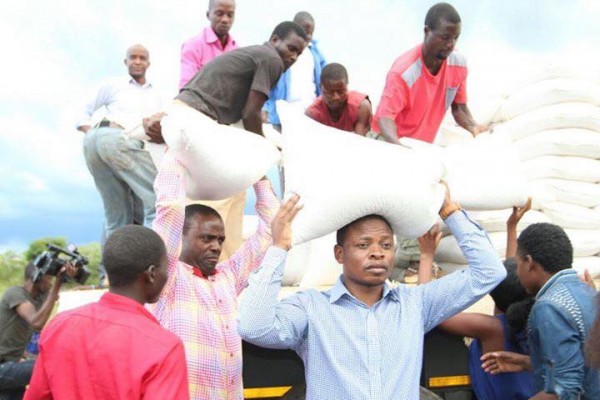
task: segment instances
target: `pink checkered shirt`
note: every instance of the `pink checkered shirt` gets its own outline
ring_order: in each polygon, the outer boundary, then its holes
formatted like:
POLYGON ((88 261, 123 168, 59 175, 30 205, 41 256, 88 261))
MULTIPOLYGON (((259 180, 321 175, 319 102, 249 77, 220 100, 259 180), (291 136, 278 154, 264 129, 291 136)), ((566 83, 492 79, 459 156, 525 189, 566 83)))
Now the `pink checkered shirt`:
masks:
POLYGON ((237 332, 237 296, 246 287, 249 274, 259 266, 271 242, 270 223, 280 203, 268 181, 260 181, 254 185, 257 196, 256 210, 260 218, 258 229, 230 259, 217 265, 217 273, 207 279, 193 275, 191 266, 179 261, 185 207, 184 168, 168 152, 155 181, 155 189, 157 197, 156 217, 152 228, 162 236, 167 248, 169 264, 169 277, 158 301, 152 310, 161 324, 181 338, 185 346, 190 388, 190 399, 243 399, 242 364, 241 340, 237 332))

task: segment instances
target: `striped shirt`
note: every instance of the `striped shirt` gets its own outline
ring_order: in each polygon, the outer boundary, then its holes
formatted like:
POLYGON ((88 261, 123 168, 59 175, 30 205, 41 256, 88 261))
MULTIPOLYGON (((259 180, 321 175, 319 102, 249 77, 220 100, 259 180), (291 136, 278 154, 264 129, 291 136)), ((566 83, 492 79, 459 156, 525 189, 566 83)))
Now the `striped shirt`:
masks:
POLYGON ((250 276, 250 283, 240 304, 238 323, 242 338, 257 345, 270 348, 289 348, 295 350, 304 361, 307 386, 307 399, 377 399, 410 400, 419 399, 419 382, 422 364, 424 334, 449 317, 463 310, 489 292, 506 276, 504 267, 485 232, 462 212, 455 212, 445 220, 469 262, 469 268, 417 287, 399 286, 393 289, 385 285, 381 299, 370 308, 350 294, 343 283, 343 274, 331 289, 326 291, 306 290, 277 301, 287 252, 272 246, 264 258, 261 268, 250 276))
POLYGON ((243 399, 241 340, 237 332, 237 296, 246 287, 249 274, 259 266, 271 241, 270 223, 279 203, 268 181, 260 181, 254 185, 257 196, 256 211, 260 218, 258 229, 230 259, 217 265, 215 274, 205 279, 193 274, 193 268, 179 260, 185 205, 184 169, 182 165, 167 153, 155 182, 157 200, 156 217, 153 228, 162 236, 167 248, 169 265, 167 282, 153 311, 160 323, 183 340, 186 353, 191 399, 243 399))

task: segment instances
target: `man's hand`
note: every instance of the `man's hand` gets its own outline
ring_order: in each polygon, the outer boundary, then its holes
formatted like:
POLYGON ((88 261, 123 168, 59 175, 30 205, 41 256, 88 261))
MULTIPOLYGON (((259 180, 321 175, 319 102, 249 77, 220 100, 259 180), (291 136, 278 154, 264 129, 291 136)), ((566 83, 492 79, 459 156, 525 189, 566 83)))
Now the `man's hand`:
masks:
POLYGON ((583 282, 592 288, 592 289, 597 290, 596 285, 588 269, 585 269, 583 275, 578 275, 581 281, 583 282))
POLYGON ((153 115, 142 120, 145 133, 150 138, 150 142, 156 143, 160 144, 165 143, 164 139, 162 135, 162 130, 160 122, 165 114, 164 112, 160 112, 153 115))
POLYGON ((291 198, 282 204, 279 209, 271 224, 272 235, 273 239, 273 245, 287 251, 291 249, 292 245, 292 240, 291 223, 297 213, 302 207, 298 205, 299 197, 296 193, 291 198))
POLYGON ((531 371, 530 357, 529 356, 507 351, 498 351, 484 354, 481 358, 482 364, 482 368, 485 372, 493 374, 513 372, 531 371))
POLYGON ((525 213, 531 209, 532 199, 533 198, 529 197, 526 203, 523 207, 513 206, 513 210, 507 221, 507 226, 516 228, 519 222, 525 213))
POLYGON ((491 127, 491 125, 478 124, 474 126, 471 132, 474 137, 475 137, 482 133, 489 131, 491 127))
POLYGON ((88 125, 84 125, 79 127, 76 129, 84 133, 85 135, 91 128, 92 127, 88 125))
POLYGON ((436 224, 423 235, 418 238, 418 240, 420 251, 420 257, 423 258, 424 256, 433 260, 434 255, 438 245, 442 237, 442 232, 440 232, 438 224, 436 224))

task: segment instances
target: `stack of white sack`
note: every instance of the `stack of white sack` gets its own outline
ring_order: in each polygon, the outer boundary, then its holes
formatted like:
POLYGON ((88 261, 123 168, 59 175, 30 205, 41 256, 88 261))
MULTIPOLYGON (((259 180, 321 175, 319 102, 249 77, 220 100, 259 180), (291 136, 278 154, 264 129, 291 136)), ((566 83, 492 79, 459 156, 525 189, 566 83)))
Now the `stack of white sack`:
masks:
POLYGON ((292 225, 294 246, 289 254, 283 282, 288 285, 314 286, 334 284, 342 269, 334 258, 335 231, 344 225, 364 215, 379 214, 389 221, 397 235, 408 238, 416 238, 428 230, 440 218, 436 215, 441 205, 445 188, 438 182, 443 178, 450 185, 453 199, 470 209, 485 209, 490 203, 495 208, 506 208, 513 204, 524 204, 526 200, 525 183, 517 161, 506 166, 506 157, 511 158, 510 143, 488 135, 468 143, 457 144, 444 149, 423 142, 403 141, 404 146, 395 146, 324 126, 304 116, 302 112, 285 103, 277 104, 283 127, 283 160, 285 171, 286 191, 300 194, 304 206, 292 225))
MULTIPOLYGON (((523 83, 500 103, 492 120, 494 136, 507 138, 513 141, 528 181, 528 190, 533 200, 533 210, 528 212, 519 226, 519 232, 532 222, 552 222, 564 228, 571 240, 574 250, 574 268, 580 272, 587 268, 594 278, 600 275, 600 84, 596 77, 584 77, 573 69, 561 67, 550 67, 537 74, 535 78, 523 83)), ((502 230, 489 230, 492 241, 498 245, 499 254, 506 246, 502 239, 502 230)), ((463 133, 457 134, 458 128, 442 130, 455 141, 467 136, 463 133)), ((456 259, 445 255, 438 259, 442 265, 456 259)), ((449 247, 448 243, 441 243, 440 252, 449 247)))

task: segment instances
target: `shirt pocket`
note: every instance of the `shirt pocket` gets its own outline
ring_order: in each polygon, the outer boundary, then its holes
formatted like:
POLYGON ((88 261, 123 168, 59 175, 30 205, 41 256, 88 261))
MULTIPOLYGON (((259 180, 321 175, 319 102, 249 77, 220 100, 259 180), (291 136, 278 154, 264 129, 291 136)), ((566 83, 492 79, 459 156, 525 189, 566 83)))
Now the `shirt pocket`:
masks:
POLYGON ((455 98, 459 88, 459 86, 454 86, 456 87, 447 87, 446 89, 445 108, 446 109, 451 106, 455 98))

